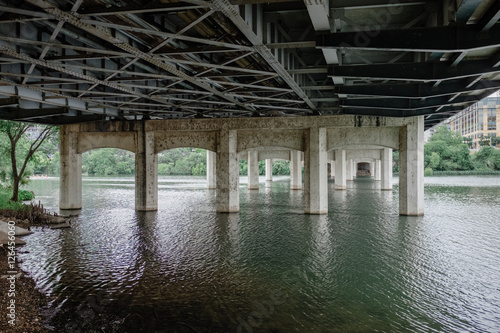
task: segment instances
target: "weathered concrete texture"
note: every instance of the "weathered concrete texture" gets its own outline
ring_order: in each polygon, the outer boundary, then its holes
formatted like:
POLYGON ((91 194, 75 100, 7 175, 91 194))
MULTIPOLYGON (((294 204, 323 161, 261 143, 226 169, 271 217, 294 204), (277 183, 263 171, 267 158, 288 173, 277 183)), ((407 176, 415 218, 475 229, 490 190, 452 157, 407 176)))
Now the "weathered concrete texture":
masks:
POLYGON ((393 186, 392 181, 393 176, 392 173, 392 149, 388 148, 385 148, 381 150, 381 190, 392 190, 393 186))
POLYGON ((405 215, 416 216, 423 215, 424 211, 424 156, 423 152, 424 142, 424 117, 413 117, 407 126, 401 127, 399 135, 400 140, 399 151, 399 162, 400 166, 399 183, 399 209, 400 215, 405 215))
POLYGON ((238 152, 253 149, 265 147, 278 147, 296 150, 303 150, 303 130, 293 130, 275 129, 271 131, 253 130, 238 130, 238 152))
POLYGON ((207 188, 210 189, 215 189, 216 187, 216 153, 212 151, 208 150, 207 151, 207 188))
POLYGON ((136 210, 141 211, 153 211, 158 209, 158 169, 157 156, 154 152, 155 147, 154 132, 147 132, 141 131, 138 135, 138 141, 136 154, 135 173, 135 188, 136 210))
POLYGON ((237 154, 237 131, 235 130, 222 129, 218 135, 217 146, 216 171, 217 176, 217 185, 216 208, 217 212, 221 212, 230 213, 239 211, 239 162, 237 154))
POLYGON ((346 150, 342 149, 338 149, 336 152, 335 169, 335 189, 338 190, 346 190, 346 150))
POLYGON ((354 163, 353 159, 347 159, 346 164, 346 180, 348 181, 352 181, 353 179, 353 175, 354 163))
POLYGON ((330 176, 333 178, 335 178, 335 170, 336 162, 334 160, 330 160, 330 176))
POLYGON ((302 152, 296 150, 292 150, 291 152, 290 150, 290 159, 291 157, 290 166, 290 186, 291 190, 302 190, 303 185, 302 184, 302 160, 301 156, 302 152))
POLYGON ((304 154, 304 200, 305 204, 304 211, 308 214, 328 214, 328 208, 327 173, 327 158, 326 141, 327 133, 325 128, 313 128, 308 129, 306 143, 306 148, 304 154))
POLYGON ((399 127, 381 127, 377 128, 361 127, 362 128, 357 127, 353 128, 332 128, 328 129, 328 150, 342 148, 347 149, 358 148, 361 146, 370 145, 397 149, 398 145, 398 141, 399 127))
POLYGON ((266 159, 265 162, 265 170, 266 182, 271 182, 273 179, 273 175, 272 171, 273 169, 272 165, 273 161, 272 159, 266 159))
POLYGON ((74 132, 70 132, 68 127, 61 126, 60 133, 60 204, 59 202, 60 209, 67 209, 69 210, 82 208, 82 173, 81 154, 78 153, 78 133, 74 132))
POLYGON ((374 180, 377 181, 381 181, 381 161, 378 159, 374 161, 374 180))
POLYGON ((137 132, 130 132, 108 133, 99 133, 97 136, 96 133, 78 133, 78 153, 80 154, 93 149, 106 148, 118 148, 130 151, 135 153, 136 148, 137 144, 137 132))
POLYGON ((155 153, 158 153, 168 149, 191 147, 200 148, 216 152, 217 147, 217 131, 171 131, 167 132, 163 131, 155 131, 155 153))
POLYGON ((251 150, 247 152, 248 156, 248 171, 247 169, 248 175, 248 189, 253 190, 258 190, 259 188, 259 162, 258 158, 259 152, 255 150, 251 150))

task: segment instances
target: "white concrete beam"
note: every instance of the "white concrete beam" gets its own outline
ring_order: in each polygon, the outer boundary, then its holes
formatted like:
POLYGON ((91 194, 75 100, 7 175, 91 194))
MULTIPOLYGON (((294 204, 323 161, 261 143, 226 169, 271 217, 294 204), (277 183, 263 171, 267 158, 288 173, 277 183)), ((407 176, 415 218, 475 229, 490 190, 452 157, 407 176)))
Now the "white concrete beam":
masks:
POLYGON ((399 157, 400 168, 399 183, 399 211, 400 215, 419 216, 424 214, 424 121, 424 116, 413 117, 407 126, 401 127, 400 132, 399 157))
POLYGON ((230 213, 239 211, 239 162, 237 154, 237 131, 235 130, 221 129, 217 140, 218 144, 217 150, 216 165, 217 190, 216 203, 216 208, 217 212, 221 212, 230 213))
POLYGON ((248 183, 247 185, 249 190, 258 190, 259 188, 259 163, 258 156, 259 152, 255 150, 251 150, 249 151, 248 152, 248 183))
POLYGON ((67 126, 60 126, 60 183, 59 206, 60 209, 82 209, 82 171, 81 154, 77 153, 78 141, 78 133, 74 132, 69 132, 67 126))
POLYGON ((381 190, 392 190, 393 185, 392 184, 392 177, 393 179, 392 170, 392 149, 388 148, 385 148, 381 150, 381 190))
POLYGON ((207 151, 207 188, 210 189, 215 189, 216 187, 216 153, 212 151, 208 150, 207 151))
POLYGON ((291 190, 302 190, 302 171, 301 152, 296 150, 293 150, 289 152, 291 157, 290 166, 290 178, 291 176, 290 184, 291 190))
POLYGON ((310 214, 327 214, 328 210, 327 168, 326 129, 323 128, 309 128, 308 139, 306 142, 306 149, 304 153, 304 175, 305 179, 304 183, 305 213, 310 214))
POLYGON ((346 150, 340 149, 339 148, 336 152, 335 169, 335 189, 338 190, 346 190, 346 168, 347 170, 346 163, 346 150))
POLYGON ((155 152, 155 140, 153 132, 146 132, 143 126, 138 134, 137 147, 135 158, 135 207, 137 211, 154 211, 158 209, 158 168, 157 155, 155 152))

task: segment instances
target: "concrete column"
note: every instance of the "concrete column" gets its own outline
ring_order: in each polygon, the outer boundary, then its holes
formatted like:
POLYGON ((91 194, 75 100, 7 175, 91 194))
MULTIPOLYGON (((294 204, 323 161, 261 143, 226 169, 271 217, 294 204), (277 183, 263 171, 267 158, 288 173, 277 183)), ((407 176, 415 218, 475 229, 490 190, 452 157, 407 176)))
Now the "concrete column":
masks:
POLYGON ((237 130, 232 130, 222 129, 219 133, 216 162, 217 193, 216 202, 216 211, 228 213, 239 211, 239 162, 237 154, 237 130))
POLYGON ((272 169, 272 159, 266 159, 265 162, 265 167, 266 181, 271 181, 273 180, 272 169))
POLYGON ((144 127, 145 125, 143 121, 142 127, 137 134, 137 144, 135 158, 135 209, 138 211, 154 211, 158 209, 158 170, 157 155, 154 150, 155 146, 154 136, 154 132, 148 132, 144 127))
POLYGON ((376 173, 375 166, 374 162, 370 162, 370 176, 374 178, 375 178, 376 173))
POLYGON ((326 129, 324 128, 310 128, 306 139, 306 145, 304 161, 304 173, 305 179, 304 183, 305 213, 310 214, 328 214, 327 168, 326 129))
POLYGON ((399 137, 400 174, 399 177, 399 211, 400 215, 405 215, 416 216, 423 215, 424 211, 424 120, 423 116, 410 118, 408 125, 400 128, 399 137))
POLYGON ((208 150, 207 151, 207 188, 210 189, 215 189, 216 187, 216 153, 212 151, 208 150))
POLYGON ((338 149, 336 152, 335 169, 336 172, 335 177, 335 189, 338 190, 345 190, 346 188, 346 151, 342 149, 338 149))
POLYGON ((352 181, 353 179, 353 160, 351 159, 347 159, 346 168, 346 180, 348 181, 352 181))
POLYGON ((59 203, 60 209, 82 209, 82 171, 81 154, 77 154, 78 140, 78 135, 74 132, 69 132, 67 126, 60 126, 60 194, 59 203))
POLYGON ((291 190, 302 190, 302 170, 301 151, 294 150, 290 150, 290 159, 291 157, 290 165, 291 181, 290 187, 291 185, 291 190))
POLYGON ((334 178, 335 178, 335 172, 336 162, 335 160, 331 160, 330 163, 331 169, 330 167, 331 177, 334 178))
POLYGON ((258 151, 256 150, 251 150, 249 151, 248 152, 248 189, 253 190, 258 190, 259 188, 259 170, 258 151))
POLYGON ((375 169, 375 173, 374 180, 376 181, 380 181, 381 179, 381 160, 375 160, 374 163, 375 169))
POLYGON ((392 149, 388 148, 385 148, 381 150, 381 190, 392 190, 392 149))

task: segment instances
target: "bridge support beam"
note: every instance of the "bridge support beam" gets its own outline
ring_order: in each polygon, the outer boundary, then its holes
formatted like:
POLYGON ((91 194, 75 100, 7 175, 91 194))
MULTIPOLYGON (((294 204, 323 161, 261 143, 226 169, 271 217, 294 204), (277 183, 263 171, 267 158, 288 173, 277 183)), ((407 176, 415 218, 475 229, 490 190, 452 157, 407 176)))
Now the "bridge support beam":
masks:
POLYGON ((326 128, 311 127, 306 135, 305 145, 304 164, 305 168, 304 171, 305 181, 304 183, 305 213, 310 214, 328 214, 327 167, 326 128))
POLYGON ((78 133, 74 132, 69 132, 68 127, 64 126, 60 126, 60 184, 59 205, 60 209, 82 209, 82 165, 81 154, 78 153, 78 133))
POLYGON ((347 159, 346 164, 346 180, 348 181, 352 181, 353 179, 353 175, 354 163, 353 159, 347 159))
POLYGON ((258 190, 259 188, 259 162, 258 153, 260 153, 256 150, 249 150, 248 153, 248 189, 251 190, 258 190))
POLYGON ((272 165, 273 161, 272 159, 266 159, 265 162, 265 168, 266 182, 271 182, 273 179, 273 172, 272 174, 273 169, 272 165))
POLYGON ((212 151, 208 150, 207 151, 207 188, 210 189, 215 189, 216 187, 216 153, 212 151))
POLYGON ((216 170, 217 185, 216 204, 216 211, 223 213, 239 212, 239 161, 237 153, 237 130, 220 129, 218 136, 217 145, 216 170))
POLYGON ((290 174, 291 178, 290 183, 291 190, 302 190, 302 170, 301 151, 295 150, 291 150, 290 153, 290 174))
POLYGON ((335 169, 335 189, 338 190, 346 190, 346 178, 347 180, 346 173, 346 150, 342 149, 338 149, 336 152, 335 169))
POLYGON ((330 176, 333 178, 335 178, 336 163, 335 160, 331 160, 330 163, 330 176))
POLYGON ((381 190, 392 190, 392 149, 388 148, 385 148, 381 150, 381 190))
POLYGON ((424 116, 411 118, 406 126, 401 127, 399 133, 400 170, 399 181, 399 211, 400 215, 416 216, 423 215, 424 211, 424 155, 423 151, 424 147, 424 116))
POLYGON ((374 175, 374 180, 377 181, 381 181, 381 160, 376 159, 373 163, 374 167, 375 174, 374 175))
POLYGON ((135 158, 135 209, 138 211, 154 211, 158 209, 158 170, 157 155, 155 152, 155 147, 154 132, 150 132, 146 131, 143 124, 137 136, 137 144, 135 158))

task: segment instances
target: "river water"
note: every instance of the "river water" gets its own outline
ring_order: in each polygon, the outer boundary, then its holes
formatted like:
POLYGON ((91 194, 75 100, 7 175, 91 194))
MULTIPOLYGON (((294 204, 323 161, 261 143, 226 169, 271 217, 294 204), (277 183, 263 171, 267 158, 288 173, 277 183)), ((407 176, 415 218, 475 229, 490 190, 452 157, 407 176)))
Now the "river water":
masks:
MULTIPOLYGON (((72 219, 72 229, 35 228, 36 233, 24 238, 28 244, 20 250, 21 267, 37 280, 38 287, 52 297, 49 325, 57 332, 304 332, 500 332, 500 177, 429 177, 425 179, 425 215, 421 217, 398 217, 398 186, 396 177, 394 191, 379 191, 380 184, 367 177, 359 177, 344 191, 335 191, 333 180, 329 181, 329 214, 324 216, 303 215, 302 191, 290 191, 288 177, 276 177, 270 188, 261 182, 260 191, 249 191, 242 176, 240 191, 240 212, 236 214, 215 214, 215 190, 206 190, 204 178, 159 177, 159 208, 157 212, 139 213, 134 210, 134 178, 83 178, 83 208, 80 215, 72 219)), ((58 195, 58 179, 32 180, 30 185, 46 208, 57 211, 58 195)))

